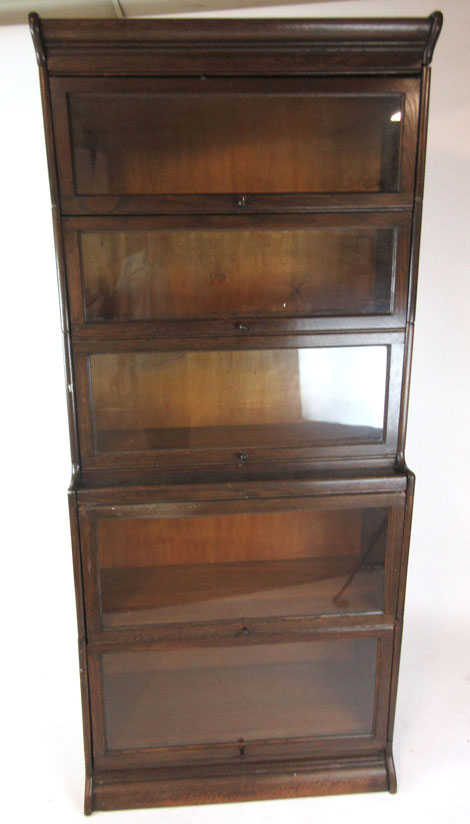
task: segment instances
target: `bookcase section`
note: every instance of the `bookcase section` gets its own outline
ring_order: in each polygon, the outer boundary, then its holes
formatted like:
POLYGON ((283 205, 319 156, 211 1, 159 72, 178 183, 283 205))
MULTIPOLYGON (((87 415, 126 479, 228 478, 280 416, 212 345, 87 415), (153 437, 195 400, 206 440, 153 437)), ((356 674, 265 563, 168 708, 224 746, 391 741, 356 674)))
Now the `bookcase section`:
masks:
POLYGON ((30 25, 39 66, 58 265, 73 468, 69 497, 78 622, 86 774, 85 811, 397 789, 392 748, 414 479, 404 460, 431 61, 443 17, 438 11, 426 19, 244 20, 43 20, 31 13, 30 25))

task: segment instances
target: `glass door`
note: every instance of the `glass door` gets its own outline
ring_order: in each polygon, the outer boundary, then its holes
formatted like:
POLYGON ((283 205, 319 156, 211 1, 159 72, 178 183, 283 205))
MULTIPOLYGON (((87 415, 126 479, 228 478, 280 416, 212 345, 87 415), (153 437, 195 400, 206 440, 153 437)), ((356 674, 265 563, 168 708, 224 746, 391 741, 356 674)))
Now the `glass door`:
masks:
POLYGON ((233 339, 197 341, 192 349, 183 339, 161 343, 162 348, 142 352, 142 342, 129 341, 125 345, 141 351, 113 351, 93 352, 76 358, 76 373, 84 401, 79 411, 83 459, 91 466, 156 462, 159 453, 176 462, 213 462, 241 460, 277 454, 280 450, 292 450, 298 457, 310 455, 304 450, 315 450, 315 454, 386 454, 393 451, 397 433, 403 350, 402 334, 274 338, 262 341, 245 338, 235 349, 233 339))
POLYGON ((312 497, 262 501, 133 505, 116 505, 81 511, 82 547, 85 559, 85 588, 90 630, 97 631, 137 626, 148 627, 159 624, 231 620, 236 621, 293 616, 351 615, 393 612, 396 595, 396 571, 403 526, 404 494, 323 498, 312 497))
POLYGON ((366 635, 358 633, 353 638, 315 638, 299 641, 216 644, 182 648, 169 648, 93 651, 90 657, 90 673, 97 687, 92 700, 95 764, 105 769, 122 766, 160 766, 166 763, 266 760, 295 753, 303 755, 347 751, 354 747, 355 751, 379 749, 385 745, 388 687, 391 658, 390 638, 385 634, 366 635))
POLYGON ((87 210, 93 202, 96 211, 134 210, 134 205, 150 198, 157 211, 168 211, 167 197, 176 210, 196 204, 198 198, 212 198, 215 210, 257 208, 284 195, 294 198, 307 196, 320 197, 357 195, 367 197, 409 195, 407 203, 411 201, 417 129, 415 100, 419 92, 419 80, 414 78, 290 78, 112 79, 51 79, 54 118, 57 124, 59 175, 67 210, 77 198, 87 210))
POLYGON ((241 318, 247 328, 290 330, 311 329, 328 327, 328 318, 362 318, 371 325, 396 325, 404 325, 409 254, 410 213, 361 215, 348 214, 281 216, 240 216, 67 219, 65 236, 72 321, 76 324, 107 324, 153 321, 152 332, 163 335, 176 328, 184 334, 194 327, 208 334, 217 330, 234 332, 241 318))

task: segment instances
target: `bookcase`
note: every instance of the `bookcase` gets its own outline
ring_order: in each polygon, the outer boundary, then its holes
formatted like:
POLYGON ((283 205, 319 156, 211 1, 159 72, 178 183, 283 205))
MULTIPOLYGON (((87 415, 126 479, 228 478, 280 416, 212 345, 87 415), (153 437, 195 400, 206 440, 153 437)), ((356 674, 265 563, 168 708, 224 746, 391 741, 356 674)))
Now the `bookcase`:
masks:
POLYGON ((417 278, 431 58, 443 19, 438 11, 426 19, 337 20, 42 20, 32 13, 30 23, 40 71, 59 280, 73 471, 69 497, 77 608, 86 772, 85 811, 396 789, 392 745, 414 483, 404 453, 417 278))

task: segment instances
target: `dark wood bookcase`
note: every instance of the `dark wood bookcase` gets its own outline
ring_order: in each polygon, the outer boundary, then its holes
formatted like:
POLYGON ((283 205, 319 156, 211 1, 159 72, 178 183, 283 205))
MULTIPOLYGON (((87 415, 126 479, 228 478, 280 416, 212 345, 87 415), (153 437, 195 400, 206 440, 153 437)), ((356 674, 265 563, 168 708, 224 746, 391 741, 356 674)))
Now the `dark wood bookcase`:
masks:
POLYGON ((78 622, 86 770, 85 811, 396 789, 392 744, 414 482, 404 452, 416 291, 431 57, 443 20, 438 12, 425 19, 342 20, 42 20, 32 13, 30 23, 40 71, 61 303, 73 472, 69 496, 78 622))

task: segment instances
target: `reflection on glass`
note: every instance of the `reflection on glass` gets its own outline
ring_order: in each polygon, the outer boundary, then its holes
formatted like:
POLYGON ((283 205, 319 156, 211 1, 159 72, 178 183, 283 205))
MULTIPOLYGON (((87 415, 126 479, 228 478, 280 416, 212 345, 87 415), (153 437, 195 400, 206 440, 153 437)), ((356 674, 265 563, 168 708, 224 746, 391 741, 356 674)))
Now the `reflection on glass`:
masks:
POLYGON ((305 316, 323 314, 357 314, 390 311, 393 269, 394 230, 390 228, 341 228, 324 227, 301 229, 217 229, 81 232, 80 246, 85 295, 86 316, 88 320, 106 320, 152 318, 196 318, 258 316, 305 316))
POLYGON ((322 737, 373 733, 377 641, 373 637, 361 639, 217 647, 159 651, 104 654, 102 667, 107 747, 109 751, 196 744, 264 740, 288 737, 322 737))
POLYGON ((93 419, 96 449, 98 453, 148 450, 166 448, 201 448, 275 445, 296 446, 327 443, 357 443, 380 442, 383 435, 387 358, 387 346, 224 351, 188 351, 98 354, 90 356, 93 419))
POLYGON ((383 387, 386 364, 386 347, 351 347, 349 348, 315 349, 299 349, 299 375, 302 416, 304 420, 319 420, 351 426, 365 426, 374 429, 381 429, 384 417, 384 393, 371 391, 371 387, 383 387))
POLYGON ((276 93, 276 81, 271 79, 266 93, 139 94, 121 92, 117 94, 75 93, 68 96, 77 194, 149 194, 351 192, 388 192, 397 191, 401 124, 395 114, 402 111, 402 99, 400 94, 375 95, 276 93))
POLYGON ((102 623, 105 628, 157 623, 270 617, 290 615, 345 614, 379 611, 383 608, 384 565, 388 528, 389 510, 382 508, 307 510, 143 518, 100 518, 96 526, 102 623))

